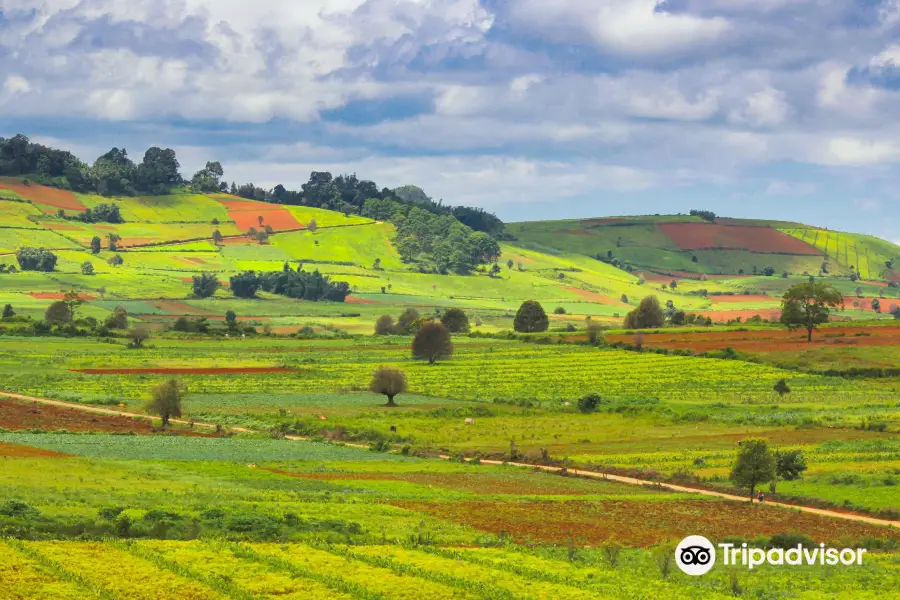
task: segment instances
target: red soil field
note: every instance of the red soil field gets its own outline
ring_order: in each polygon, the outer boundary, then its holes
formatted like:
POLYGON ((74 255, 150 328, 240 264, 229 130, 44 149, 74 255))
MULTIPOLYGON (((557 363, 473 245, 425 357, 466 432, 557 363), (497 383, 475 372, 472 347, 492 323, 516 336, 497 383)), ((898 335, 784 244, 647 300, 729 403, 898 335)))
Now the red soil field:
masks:
POLYGON ((295 369, 280 367, 250 367, 216 368, 187 367, 183 368, 152 368, 118 369, 72 369, 71 371, 87 374, 104 375, 127 374, 160 374, 167 375, 171 374, 190 375, 214 375, 247 374, 288 373, 296 372, 295 369))
MULTIPOLYGON (((32 298, 39 299, 60 300, 64 299, 65 293, 34 292, 33 292, 29 294, 32 298)), ((84 294, 78 294, 78 298, 83 301, 89 301, 96 300, 96 297, 90 295, 84 294)))
POLYGON ((150 434, 154 430, 151 422, 124 417, 91 413, 80 410, 49 405, 39 405, 7 399, 0 399, 0 427, 12 430, 27 430, 31 429, 54 430, 63 429, 76 432, 96 431, 101 432, 133 432, 150 434))
POLYGON ((562 289, 576 294, 588 301, 605 305, 622 306, 627 306, 618 300, 598 293, 573 287, 564 287, 562 289))
POLYGON ((55 208, 73 211, 84 211, 86 208, 76 197, 72 192, 34 184, 27 186, 17 183, 0 182, 0 188, 8 189, 16 193, 20 196, 31 201, 55 207, 55 208))
POLYGON ((304 227, 304 225, 297 221, 287 209, 264 210, 241 210, 235 211, 229 210, 229 216, 235 223, 240 230, 247 231, 252 227, 258 230, 264 229, 266 225, 270 225, 274 230, 297 229, 304 227), (263 222, 261 226, 258 219, 259 215, 263 217, 263 222))
POLYGON ((232 200, 218 199, 219 203, 226 207, 230 211, 263 211, 271 209, 271 205, 255 201, 234 199, 232 200))
POLYGON ((576 544, 594 546, 612 538, 625 545, 646 547, 670 539, 677 539, 694 534, 716 539, 738 534, 748 538, 786 532, 799 532, 808 535, 818 542, 833 543, 843 539, 860 539, 867 536, 900 538, 900 530, 889 530, 881 527, 774 508, 755 506, 742 502, 682 499, 675 501, 612 500, 589 502, 579 500, 518 502, 475 501, 420 502, 396 500, 393 505, 497 534, 504 531, 521 544, 530 540, 563 544, 572 539, 576 544))
POLYGON ((779 253, 805 255, 822 255, 819 250, 795 238, 774 229, 763 227, 717 225, 701 223, 661 223, 656 226, 682 250, 695 250, 712 248, 737 249, 763 253, 779 253))
POLYGON ((45 227, 54 231, 81 231, 81 228, 69 224, 61 223, 44 223, 45 227))
POLYGON ((356 297, 351 295, 345 298, 345 303, 349 304, 366 305, 374 305, 381 304, 373 300, 356 297))
POLYGON ((0 457, 21 458, 69 458, 71 455, 56 452, 33 447, 15 444, 0 443, 0 457))
MULTIPOLYGON (((825 347, 857 346, 861 347, 894 346, 900 345, 900 326, 886 326, 882 327, 840 327, 824 328, 815 333, 812 343, 808 343, 804 332, 790 332, 786 330, 777 330, 683 333, 673 332, 672 336, 667 333, 644 335, 644 346, 661 347, 672 349, 689 349, 699 352, 724 349, 730 346, 738 351, 749 352, 773 352, 800 351, 812 348, 825 347), (857 332, 868 335, 856 336, 857 332)), ((632 343, 634 335, 626 335, 607 336, 606 341, 632 343)))

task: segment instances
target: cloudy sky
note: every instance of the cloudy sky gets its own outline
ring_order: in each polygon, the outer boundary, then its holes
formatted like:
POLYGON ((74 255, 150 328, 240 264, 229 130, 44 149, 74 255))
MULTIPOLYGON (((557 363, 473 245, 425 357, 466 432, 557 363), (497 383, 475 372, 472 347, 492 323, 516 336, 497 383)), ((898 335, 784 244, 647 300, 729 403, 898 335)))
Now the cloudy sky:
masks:
POLYGON ((222 160, 228 180, 298 188, 313 169, 356 173, 385 187, 413 183, 446 202, 481 206, 508 220, 687 211, 699 207, 734 216, 782 218, 900 239, 900 0, 0 0, 0 136, 21 132, 35 140, 68 148, 89 161, 113 146, 126 147, 137 160, 150 145, 175 147, 187 175, 208 159, 222 160))

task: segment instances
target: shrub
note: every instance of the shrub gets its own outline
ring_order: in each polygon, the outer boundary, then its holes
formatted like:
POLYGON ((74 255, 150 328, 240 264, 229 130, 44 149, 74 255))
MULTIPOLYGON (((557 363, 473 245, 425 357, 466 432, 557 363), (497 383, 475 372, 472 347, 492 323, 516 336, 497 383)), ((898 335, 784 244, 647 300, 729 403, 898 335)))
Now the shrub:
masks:
POLYGON ((600 396, 592 393, 585 396, 578 400, 577 405, 580 412, 587 414, 594 412, 602 400, 600 396))
POLYGON ((555 308, 553 312, 558 315, 562 315, 566 314, 566 309, 560 306, 555 308))
POLYGON ((816 545, 812 538, 802 533, 779 533, 771 536, 767 545, 768 549, 777 548, 786 550, 791 548, 795 548, 799 545, 805 548, 814 548, 816 545))
POLYGON ((94 269, 93 264, 89 261, 84 261, 81 266, 81 270, 82 274, 87 275, 94 275, 94 269))
POLYGON ((389 315, 383 315, 376 320, 375 329, 375 335, 389 335, 395 332, 395 327, 393 318, 389 315))
POLYGON ((779 395, 783 396, 791 392, 791 390, 787 383, 785 379, 781 379, 774 385, 774 391, 778 393, 779 395))
POLYGON ((69 303, 62 301, 56 301, 49 306, 45 313, 45 322, 52 324, 63 324, 71 322, 73 318, 73 313, 69 303))

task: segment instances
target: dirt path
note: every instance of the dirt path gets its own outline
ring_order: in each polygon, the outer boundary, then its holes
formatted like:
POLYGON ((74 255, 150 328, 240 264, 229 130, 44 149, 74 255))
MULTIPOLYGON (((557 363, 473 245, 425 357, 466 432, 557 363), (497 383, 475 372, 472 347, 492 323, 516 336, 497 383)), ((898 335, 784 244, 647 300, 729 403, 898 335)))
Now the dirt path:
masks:
MULTIPOLYGON (((747 497, 734 495, 708 490, 658 482, 611 474, 577 469, 567 469, 568 473, 578 476, 643 486, 656 486, 672 491, 695 494, 736 501, 747 501, 747 497)), ((766 505, 794 510, 826 517, 837 518, 875 525, 900 528, 900 522, 844 512, 766 501, 766 505)), ((79 410, 100 414, 147 419, 148 415, 101 407, 0 392, 0 396, 18 400, 79 410)), ((559 467, 516 462, 506 462, 482 459, 479 463, 490 465, 506 465, 522 468, 539 469, 551 472, 560 472, 563 468, 559 467)), ((229 427, 231 431, 241 433, 260 433, 257 431, 242 427, 229 427)), ((195 427, 216 429, 215 424, 194 421, 195 427)), ((285 436, 285 440, 308 441, 310 438, 299 436, 285 436)), ((190 425, 190 421, 179 419, 170 419, 172 423, 190 425)), ((368 448, 368 446, 357 444, 345 444, 352 447, 368 448)), ((450 455, 438 455, 440 459, 449 460, 450 455)))

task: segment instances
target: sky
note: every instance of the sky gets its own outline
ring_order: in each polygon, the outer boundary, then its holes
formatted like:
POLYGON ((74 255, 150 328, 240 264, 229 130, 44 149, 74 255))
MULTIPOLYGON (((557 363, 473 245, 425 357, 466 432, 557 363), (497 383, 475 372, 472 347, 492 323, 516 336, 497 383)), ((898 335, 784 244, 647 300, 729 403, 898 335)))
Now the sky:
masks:
POLYGON ((0 0, 0 135, 27 134, 32 140, 71 150, 89 162, 116 145, 139 161, 148 146, 174 147, 187 177, 209 160, 221 160, 227 180, 298 189, 313 170, 356 174, 385 188, 414 183, 444 203, 480 206, 508 221, 683 212, 698 208, 729 216, 794 220, 824 227, 868 233, 900 242, 900 0, 293 0, 0 0))

